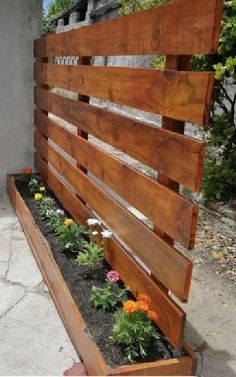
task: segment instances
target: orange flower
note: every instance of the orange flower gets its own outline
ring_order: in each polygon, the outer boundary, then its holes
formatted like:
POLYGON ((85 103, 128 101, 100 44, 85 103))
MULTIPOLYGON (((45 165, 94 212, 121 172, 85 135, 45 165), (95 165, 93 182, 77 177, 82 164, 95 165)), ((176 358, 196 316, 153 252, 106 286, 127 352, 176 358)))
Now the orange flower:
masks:
POLYGON ((151 319, 155 321, 156 320, 159 318, 158 314, 154 311, 153 310, 149 310, 147 313, 147 316, 151 319))
POLYGON ((146 303, 142 301, 137 301, 136 306, 137 304, 137 309, 143 312, 147 312, 149 309, 149 305, 146 303))
POLYGON ((30 175, 31 175, 32 171, 32 169, 28 167, 24 167, 22 170, 23 174, 27 176, 30 175))
POLYGON ((123 310, 126 314, 130 314, 135 312, 137 310, 137 306, 135 302, 131 300, 129 300, 125 302, 123 306, 123 310))
POLYGON ((150 297, 148 295, 144 294, 139 294, 138 297, 138 301, 142 302, 148 305, 150 305, 151 301, 150 297))

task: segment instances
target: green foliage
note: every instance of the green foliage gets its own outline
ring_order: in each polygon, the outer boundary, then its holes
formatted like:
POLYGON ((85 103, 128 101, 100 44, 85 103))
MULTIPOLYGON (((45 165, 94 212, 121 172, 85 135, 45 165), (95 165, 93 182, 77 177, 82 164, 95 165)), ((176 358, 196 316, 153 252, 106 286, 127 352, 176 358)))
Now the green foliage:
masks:
POLYGON ((103 260, 103 247, 91 241, 89 242, 91 243, 85 243, 83 246, 83 252, 79 253, 76 260, 79 266, 83 266, 87 269, 92 269, 97 267, 103 260))
POLYGON ((84 227, 74 222, 70 225, 66 225, 65 221, 61 224, 59 223, 56 228, 56 233, 65 248, 70 250, 73 252, 77 252, 82 248, 83 248, 85 241, 83 236, 85 235, 86 231, 84 227))
MULTIPOLYGON (((207 57, 203 56, 198 58, 198 62, 196 68, 200 66, 210 70, 214 70, 216 79, 214 97, 210 127, 209 147, 205 166, 205 170, 202 188, 207 198, 220 200, 221 199, 226 200, 235 196, 236 180, 236 121, 235 117, 236 97, 236 60, 235 56, 236 48, 236 0, 231 1, 225 1, 224 13, 218 54, 207 57)), ((196 58, 194 63, 196 64, 196 58)))
POLYGON ((121 7, 120 10, 120 15, 123 15, 121 16, 132 14, 132 13, 147 9, 164 4, 166 4, 171 0, 120 0, 121 7))
POLYGON ((219 115, 214 116, 212 120, 214 127, 212 127, 205 167, 205 174, 203 179, 202 190, 206 193, 208 198, 219 200, 234 196, 236 191, 236 127, 231 118, 231 114, 226 112, 219 115))
POLYGON ((42 219, 46 219, 47 218, 50 211, 54 211, 56 204, 54 199, 49 197, 45 197, 47 198, 41 198, 43 199, 37 202, 37 203, 39 210, 38 212, 40 216, 42 219))
POLYGON ((123 347, 127 360, 132 363, 138 361, 146 356, 147 351, 150 344, 153 340, 158 339, 158 335, 153 324, 151 319, 144 312, 140 311, 135 311, 134 313, 128 314, 121 310, 120 310, 115 313, 115 324, 112 330, 112 334, 111 339, 123 347))
POLYGON ((90 301, 94 306, 96 308, 101 308, 104 310, 109 310, 115 307, 126 299, 126 289, 123 289, 119 287, 116 283, 107 282, 104 286, 105 287, 100 288, 95 286, 93 286, 91 292, 90 301))
POLYGON ((35 193, 40 191, 41 182, 41 178, 39 177, 35 177, 31 178, 29 183, 28 184, 29 190, 32 195, 35 194, 35 193))
POLYGON ((47 221, 48 224, 52 229, 56 234, 58 230, 63 224, 64 222, 64 211, 59 209, 55 210, 50 210, 46 213, 47 221))
POLYGON ((45 10, 43 14, 42 28, 44 33, 54 33, 57 25, 56 18, 63 14, 65 12, 71 7, 73 3, 72 0, 54 0, 49 6, 45 13, 45 10))

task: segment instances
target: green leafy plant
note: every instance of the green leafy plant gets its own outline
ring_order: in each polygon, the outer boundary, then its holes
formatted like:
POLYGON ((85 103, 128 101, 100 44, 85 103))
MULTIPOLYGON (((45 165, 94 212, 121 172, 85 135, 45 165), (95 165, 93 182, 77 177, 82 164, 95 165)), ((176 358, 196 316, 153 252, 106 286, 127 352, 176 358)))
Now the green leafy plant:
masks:
POLYGON ((89 270, 89 269, 93 269, 97 267, 103 260, 104 259, 103 252, 103 247, 91 241, 89 243, 85 243, 83 246, 83 251, 79 253, 76 260, 79 266, 82 266, 89 270))
POLYGON ((70 250, 73 252, 77 252, 82 248, 83 248, 85 243, 84 236, 86 233, 84 226, 82 226, 73 221, 72 219, 66 218, 63 223, 58 225, 56 229, 56 233, 65 248, 70 250))
POLYGON ((29 190, 32 195, 40 191, 41 182, 41 178, 39 177, 34 177, 32 178, 31 178, 28 184, 29 190))
POLYGON ((56 28, 57 24, 57 18, 59 17, 68 10, 70 9, 70 8, 73 4, 73 0, 53 0, 50 4, 46 11, 44 10, 43 14, 42 27, 44 33, 55 33, 56 28))
POLYGON ((121 6, 120 11, 120 15, 125 16, 123 15, 128 15, 132 13, 147 9, 164 4, 166 4, 171 0, 120 0, 120 4, 121 6))
POLYGON ((55 200, 53 198, 47 197, 43 197, 43 194, 41 193, 35 193, 35 200, 39 201, 38 202, 38 208, 39 208, 38 212, 41 218, 44 219, 48 218, 50 213, 51 211, 51 213, 55 210, 56 206, 55 200), (41 196, 41 200, 40 198, 41 196))
POLYGON ((118 284, 117 284, 119 280, 119 275, 117 271, 111 271, 107 272, 107 277, 105 285, 101 288, 99 287, 93 286, 91 292, 90 301, 94 306, 96 308, 101 308, 104 310, 109 310, 117 306, 118 304, 122 303, 125 299, 127 294, 127 290, 124 288, 120 288, 118 284))
POLYGON ((92 287, 91 292, 90 301, 96 309, 97 308, 101 308, 104 310, 109 310, 115 307, 124 301, 126 297, 126 290, 121 288, 117 285, 107 282, 104 287, 100 288, 95 286, 92 287))
POLYGON ((236 46, 236 0, 229 1, 225 0, 219 49, 217 54, 206 56, 195 56, 192 63, 194 70, 206 70, 215 71, 215 84, 211 118, 210 125, 207 131, 208 147, 203 180, 202 189, 207 198, 218 200, 229 200, 235 196, 236 190, 235 176, 236 166, 236 120, 235 116, 236 98, 236 60, 235 56, 236 46))
POLYGON ((62 226, 64 222, 65 216, 64 211, 60 209, 54 210, 56 209, 51 209, 46 212, 47 222, 48 224, 52 229, 55 233, 57 232, 58 228, 62 226))
POLYGON ((144 295, 141 295, 137 302, 129 300, 124 303, 123 310, 118 310, 115 314, 115 324, 112 330, 111 339, 123 347, 127 360, 132 363, 144 358, 147 354, 148 349, 152 342, 158 340, 159 336, 155 327, 154 328, 153 320, 157 319, 157 314, 153 311, 149 310, 149 306, 150 300, 148 296, 144 295))

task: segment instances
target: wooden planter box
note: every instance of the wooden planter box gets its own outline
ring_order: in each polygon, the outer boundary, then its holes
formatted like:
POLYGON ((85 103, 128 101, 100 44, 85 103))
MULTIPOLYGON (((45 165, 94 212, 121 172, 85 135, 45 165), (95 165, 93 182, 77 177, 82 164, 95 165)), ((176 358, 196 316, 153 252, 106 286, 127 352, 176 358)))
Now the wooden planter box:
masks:
POLYGON ((108 366, 105 361, 99 349, 94 342, 77 306, 74 301, 54 259, 47 242, 41 232, 38 228, 30 212, 15 185, 14 177, 18 175, 7 175, 7 183, 8 193, 13 207, 19 219, 27 238, 33 253, 57 308, 75 348, 81 357, 85 365, 89 375, 157 375, 172 376, 170 375, 181 376, 194 375, 196 366, 196 359, 189 346, 184 345, 185 356, 178 358, 166 360, 160 360, 155 362, 132 365, 125 365, 115 369, 108 366))

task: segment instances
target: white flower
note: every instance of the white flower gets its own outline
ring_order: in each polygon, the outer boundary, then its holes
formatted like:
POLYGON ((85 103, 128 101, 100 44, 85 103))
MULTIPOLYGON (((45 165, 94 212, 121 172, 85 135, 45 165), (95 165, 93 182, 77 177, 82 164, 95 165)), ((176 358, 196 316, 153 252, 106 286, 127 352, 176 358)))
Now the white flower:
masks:
POLYGON ((110 238, 112 236, 112 232, 108 230, 103 230, 101 233, 102 237, 105 238, 110 238))
POLYGON ((55 214, 54 210, 47 210, 46 212, 46 216, 49 217, 55 214))
POLYGON ((65 248, 69 249, 71 245, 71 243, 67 243, 65 246, 65 248))
POLYGON ((94 231, 93 230, 92 235, 97 235, 98 233, 98 231, 94 231))
POLYGON ((88 219, 87 222, 89 226, 94 225, 101 225, 101 223, 98 219, 92 218, 90 219, 88 219))
POLYGON ((29 183, 29 186, 33 185, 37 185, 38 183, 38 181, 34 178, 32 178, 29 183))
POLYGON ((64 215, 64 211, 60 209, 57 209, 56 212, 58 215, 64 215))

